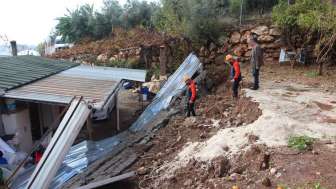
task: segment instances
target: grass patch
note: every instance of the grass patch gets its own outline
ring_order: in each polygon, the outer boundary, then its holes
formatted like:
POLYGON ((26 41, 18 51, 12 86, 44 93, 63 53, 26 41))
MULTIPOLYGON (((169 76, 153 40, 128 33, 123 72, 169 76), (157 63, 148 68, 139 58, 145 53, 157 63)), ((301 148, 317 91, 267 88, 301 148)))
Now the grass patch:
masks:
POLYGON ((306 136, 291 136, 288 140, 288 147, 296 149, 302 151, 306 150, 311 149, 312 144, 314 143, 314 139, 310 137, 306 136))
POLYGON ((314 78, 318 77, 318 72, 316 71, 310 71, 306 73, 305 72, 305 76, 310 78, 314 78))
POLYGON ((327 189, 323 187, 322 187, 320 183, 315 183, 314 185, 314 189, 327 189))

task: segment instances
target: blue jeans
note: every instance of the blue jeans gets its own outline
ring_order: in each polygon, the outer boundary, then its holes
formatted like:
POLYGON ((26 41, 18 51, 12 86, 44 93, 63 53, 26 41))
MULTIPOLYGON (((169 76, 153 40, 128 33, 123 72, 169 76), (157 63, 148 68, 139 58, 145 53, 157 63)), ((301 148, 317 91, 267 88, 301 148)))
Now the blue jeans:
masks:
POLYGON ((240 80, 238 79, 239 80, 234 80, 234 82, 232 84, 233 97, 236 98, 238 97, 238 92, 240 80))
POLYGON ((253 70, 254 84, 253 88, 256 89, 260 88, 259 87, 259 69, 254 69, 256 70, 253 70))

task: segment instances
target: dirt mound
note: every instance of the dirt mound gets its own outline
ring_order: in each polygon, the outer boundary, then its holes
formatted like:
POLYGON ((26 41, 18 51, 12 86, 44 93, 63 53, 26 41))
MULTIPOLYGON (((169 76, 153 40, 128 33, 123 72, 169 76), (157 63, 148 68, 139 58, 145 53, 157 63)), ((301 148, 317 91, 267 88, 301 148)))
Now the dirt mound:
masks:
POLYGON ((205 188, 207 180, 215 178, 223 178, 229 175, 231 168, 231 164, 228 159, 222 156, 216 158, 210 162, 197 161, 193 159, 187 162, 187 165, 180 169, 177 169, 173 176, 162 179, 160 174, 165 168, 165 163, 177 157, 180 150, 184 148, 186 144, 198 141, 202 142, 207 140, 215 134, 221 129, 226 128, 235 127, 252 122, 258 118, 261 114, 261 110, 258 109, 258 103, 252 102, 247 98, 242 97, 239 101, 234 101, 231 96, 230 88, 224 87, 214 94, 205 96, 198 100, 196 113, 201 116, 186 118, 183 116, 177 116, 171 119, 169 123, 166 127, 159 130, 152 142, 153 146, 150 151, 143 156, 133 167, 134 170, 142 170, 144 166, 148 171, 144 174, 139 176, 139 184, 140 188, 205 188), (237 119, 238 114, 240 114, 240 119, 237 119), (248 106, 248 108, 241 106, 248 106))
POLYGON ((117 54, 121 48, 122 49, 133 47, 148 46, 159 45, 163 43, 166 39, 160 33, 153 31, 138 28, 127 31, 121 29, 117 29, 114 31, 112 36, 98 41, 91 40, 89 39, 85 39, 78 43, 70 49, 66 49, 55 53, 50 57, 54 58, 58 58, 69 59, 69 58, 81 55, 93 55, 97 56, 101 54, 106 54, 110 55, 117 54))

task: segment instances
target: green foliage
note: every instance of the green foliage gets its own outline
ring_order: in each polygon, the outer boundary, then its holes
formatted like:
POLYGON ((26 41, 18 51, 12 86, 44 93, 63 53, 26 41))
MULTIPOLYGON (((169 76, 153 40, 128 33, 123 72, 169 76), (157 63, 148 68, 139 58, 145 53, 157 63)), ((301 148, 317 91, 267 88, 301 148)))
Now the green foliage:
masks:
POLYGON ((241 4, 241 0, 230 0, 229 8, 229 12, 233 15, 239 16, 238 15, 240 14, 241 4))
POLYGON ((179 10, 182 9, 182 6, 179 6, 181 2, 176 0, 176 4, 174 1, 163 1, 163 6, 161 9, 157 10, 153 17, 154 26, 159 30, 170 34, 171 35, 178 35, 182 34, 186 32, 185 21, 186 23, 186 18, 182 15, 182 11, 179 10))
POLYGON ((219 9, 220 5, 218 0, 186 0, 182 1, 174 0, 161 0, 162 7, 153 18, 155 27, 159 30, 170 34, 177 35, 183 35, 189 37, 195 41, 199 41, 203 42, 209 40, 215 40, 218 36, 219 27, 218 18, 220 14, 219 9))
POLYGON ((57 19, 58 20, 58 24, 56 25, 56 29, 59 34, 60 34, 69 41, 76 41, 82 38, 87 37, 95 37, 94 32, 96 22, 94 12, 93 6, 86 4, 79 8, 74 11, 72 11, 68 10, 68 14, 64 16, 57 19))
POLYGON ((321 0, 298 0, 292 5, 288 5, 287 0, 281 0, 278 5, 274 7, 272 16, 275 23, 279 26, 283 28, 288 27, 299 27, 306 28, 317 29, 322 20, 321 21, 322 16, 326 13, 327 7, 331 6, 326 3, 321 3, 321 0))
MULTIPOLYGON (((312 0, 296 0, 294 4, 288 5, 287 0, 281 0, 278 5, 274 7, 272 16, 275 23, 286 33, 289 38, 293 35, 293 31, 305 32, 305 35, 301 35, 303 40, 302 46, 305 46, 307 44, 314 44, 315 46, 314 52, 317 56, 316 61, 319 65, 319 75, 322 75, 323 62, 328 61, 332 55, 335 50, 332 46, 335 46, 336 40, 336 7, 332 5, 330 1, 312 0)), ((291 39, 286 41, 290 43, 291 39)))
POLYGON ((309 149, 312 145, 314 141, 314 139, 310 137, 306 136, 291 136, 288 141, 288 145, 291 149, 292 148, 302 151, 309 149))
POLYGON ((125 5, 123 18, 125 22, 127 28, 132 28, 139 25, 142 26, 146 27, 150 27, 152 26, 152 22, 151 18, 152 18, 154 12, 159 8, 157 4, 153 3, 148 3, 145 1, 132 0, 128 0, 126 5, 125 5))
POLYGON ((281 0, 278 5, 274 7, 272 16, 275 23, 284 29, 287 28, 296 28, 296 27, 312 31, 331 31, 329 30, 336 31, 336 20, 334 19, 336 15, 336 10, 334 6, 327 2, 318 0, 298 0, 292 5, 288 5, 287 1, 281 0))
POLYGON ((103 37, 108 36, 111 32, 113 28, 120 27, 133 28, 137 26, 150 27, 152 26, 152 17, 155 11, 159 8, 157 4, 153 3, 147 3, 146 1, 134 0, 128 0, 124 7, 122 7, 117 0, 105 0, 103 7, 100 11, 95 11, 93 6, 86 4, 81 6, 73 11, 68 10, 68 13, 62 17, 57 18, 58 22, 56 26, 56 31, 58 35, 62 35, 64 38, 70 42, 74 42, 78 41, 83 38, 90 38, 99 39, 103 37))
POLYGON ((326 188, 322 187, 320 183, 315 183, 314 185, 314 189, 324 189, 326 188))
POLYGON ((312 71, 305 73, 306 78, 307 77, 314 78, 318 76, 318 72, 316 71, 312 71))
POLYGON ((243 9, 243 14, 245 15, 249 15, 257 13, 259 14, 263 14, 267 11, 271 10, 278 2, 278 0, 234 0, 229 0, 229 13, 234 16, 236 16, 240 15, 241 3, 243 3, 242 7, 243 9))
POLYGON ((130 59, 126 60, 117 60, 111 61, 104 66, 113 67, 127 68, 134 69, 138 69, 142 68, 137 59, 130 59))
MULTIPOLYGON (((154 24, 157 29, 166 33, 177 35, 183 35, 189 37, 195 42, 200 42, 202 43, 210 41, 216 41, 219 36, 221 29, 221 25, 219 21, 225 17, 232 16, 236 18, 240 13, 241 0, 169 0, 161 0, 162 9, 160 9, 154 14, 153 19, 154 24)), ((243 5, 245 13, 250 12, 255 12, 261 10, 267 10, 273 7, 277 2, 277 0, 245 0, 243 5)))
POLYGON ((43 56, 45 55, 45 44, 46 43, 42 42, 38 44, 36 48, 36 51, 38 51, 42 57, 43 56))

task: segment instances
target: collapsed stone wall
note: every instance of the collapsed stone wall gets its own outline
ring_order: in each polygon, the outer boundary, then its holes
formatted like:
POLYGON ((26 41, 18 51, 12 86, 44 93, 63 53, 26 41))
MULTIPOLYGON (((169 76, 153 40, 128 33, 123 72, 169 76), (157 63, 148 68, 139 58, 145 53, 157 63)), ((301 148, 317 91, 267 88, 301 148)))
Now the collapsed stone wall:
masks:
POLYGON ((176 64, 180 64, 184 57, 188 55, 191 51, 191 42, 184 38, 172 38, 167 40, 161 44, 155 45, 134 47, 130 48, 123 49, 119 49, 119 52, 115 54, 101 54, 96 57, 96 63, 100 64, 104 64, 115 61, 130 61, 142 65, 147 69, 151 70, 152 69, 160 69, 159 75, 165 75, 169 72, 174 70, 176 64))
POLYGON ((257 35, 257 40, 260 45, 264 51, 264 57, 265 63, 272 63, 278 60, 280 52, 280 49, 283 44, 281 32, 275 27, 263 25, 254 27, 252 26, 246 27, 237 31, 230 32, 228 37, 225 38, 222 43, 217 47, 213 42, 207 47, 203 46, 198 52, 202 62, 205 64, 215 63, 218 57, 230 53, 232 53, 240 58, 242 62, 246 62, 250 60, 251 52, 251 48, 248 43, 248 39, 251 34, 257 35))

